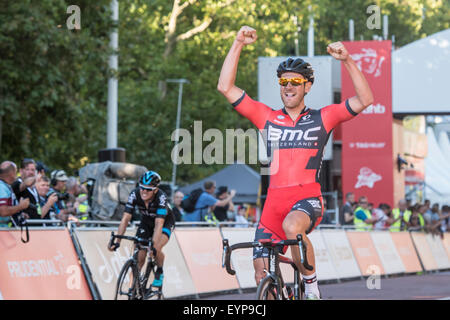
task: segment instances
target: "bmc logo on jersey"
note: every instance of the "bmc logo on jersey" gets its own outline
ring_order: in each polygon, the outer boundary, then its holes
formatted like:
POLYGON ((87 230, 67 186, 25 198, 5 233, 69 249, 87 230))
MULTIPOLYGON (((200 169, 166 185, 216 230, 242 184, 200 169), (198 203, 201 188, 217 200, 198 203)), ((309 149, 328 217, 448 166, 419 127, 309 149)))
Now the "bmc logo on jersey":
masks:
POLYGON ((285 128, 281 129, 273 127, 269 125, 268 136, 268 140, 271 141, 288 142, 299 141, 303 140, 306 141, 314 141, 318 140, 318 136, 314 135, 322 128, 319 126, 311 128, 306 130, 294 129, 295 130, 285 128))

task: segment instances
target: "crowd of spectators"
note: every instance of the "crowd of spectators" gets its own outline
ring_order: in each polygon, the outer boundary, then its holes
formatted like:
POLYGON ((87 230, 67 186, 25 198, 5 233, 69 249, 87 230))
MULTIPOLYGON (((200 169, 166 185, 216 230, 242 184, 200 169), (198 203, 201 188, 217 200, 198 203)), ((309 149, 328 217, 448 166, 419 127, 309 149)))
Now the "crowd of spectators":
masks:
POLYGON ((345 204, 340 208, 339 219, 340 226, 353 226, 357 230, 376 230, 403 231, 423 231, 442 236, 444 232, 450 231, 450 207, 447 205, 440 206, 437 202, 431 206, 429 199, 423 202, 412 205, 410 200, 402 199, 398 202, 396 207, 392 208, 389 204, 384 203, 380 203, 377 208, 371 207, 367 197, 362 195, 356 202, 354 193, 347 193, 345 197, 345 204))
POLYGON ((36 220, 42 219, 47 220, 73 221, 77 223, 81 220, 87 219, 89 210, 87 202, 87 191, 84 185, 80 185, 76 177, 68 177, 64 170, 56 170, 49 172, 48 168, 42 163, 29 158, 26 158, 21 161, 19 169, 15 163, 11 161, 5 161, 0 164, 0 227, 8 227, 19 226, 23 221, 31 219, 36 220))
MULTIPOLYGON (((11 161, 5 161, 0 164, 0 227, 10 227, 17 226, 25 219, 39 219, 69 221, 79 222, 90 218, 89 214, 88 193, 85 185, 79 183, 77 177, 69 177, 64 170, 54 170, 50 172, 44 164, 25 157, 21 162, 19 168, 11 161)), ((344 226, 352 226, 357 230, 423 231, 442 236, 444 232, 450 231, 450 209, 448 205, 431 204, 429 200, 412 205, 409 199, 401 199, 394 208, 385 203, 380 203, 375 209, 366 196, 362 196, 356 201, 354 194, 350 192, 346 194, 344 203, 339 212, 339 225, 344 226)), ((183 200, 188 196, 179 190, 174 192, 172 200, 173 213, 177 222, 235 222, 237 226, 247 226, 255 220, 254 216, 249 215, 249 206, 242 204, 237 206, 232 202, 237 191, 228 189, 226 185, 217 187, 215 181, 206 181, 196 202, 194 212, 188 212, 183 209, 183 200)), ((323 223, 327 224, 331 223, 325 214, 323 223)), ((324 207, 326 207, 326 202, 324 197, 324 207)))
POLYGON ((195 210, 192 212, 185 211, 182 206, 182 200, 189 196, 184 194, 179 190, 174 193, 173 200, 173 209, 176 221, 193 222, 207 222, 215 224, 222 222, 227 222, 238 223, 236 226, 244 227, 255 221, 249 214, 249 206, 244 204, 237 206, 232 202, 236 192, 235 190, 228 190, 228 186, 219 186, 217 189, 215 181, 206 181, 203 186, 203 189, 195 204, 195 210))

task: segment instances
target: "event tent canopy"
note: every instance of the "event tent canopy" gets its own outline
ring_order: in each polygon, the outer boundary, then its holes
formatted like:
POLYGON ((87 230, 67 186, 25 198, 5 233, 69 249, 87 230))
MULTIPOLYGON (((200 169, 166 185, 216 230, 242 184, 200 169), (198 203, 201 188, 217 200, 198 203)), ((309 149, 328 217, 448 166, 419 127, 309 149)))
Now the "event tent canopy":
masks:
POLYGON ((450 73, 450 28, 422 39, 415 41, 392 52, 392 78, 393 112, 403 114, 450 114, 450 100, 448 96, 449 88, 448 76, 450 73))
POLYGON ((193 189, 202 188, 205 181, 212 180, 216 182, 216 186, 227 186, 228 190, 235 189, 236 191, 236 195, 233 200, 234 203, 245 203, 256 204, 261 177, 258 172, 255 171, 245 164, 241 164, 235 163, 236 164, 230 165, 208 177, 179 189, 185 194, 189 194, 193 189))

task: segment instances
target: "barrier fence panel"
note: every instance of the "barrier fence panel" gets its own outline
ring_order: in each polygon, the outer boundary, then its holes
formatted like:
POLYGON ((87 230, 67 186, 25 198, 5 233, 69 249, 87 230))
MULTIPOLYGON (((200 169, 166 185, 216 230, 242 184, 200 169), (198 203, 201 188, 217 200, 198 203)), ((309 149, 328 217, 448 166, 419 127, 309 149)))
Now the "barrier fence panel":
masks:
POLYGON ((445 248, 449 259, 450 259, 450 232, 446 232, 448 233, 444 233, 444 237, 443 242, 445 248))
POLYGON ((426 234, 422 233, 415 232, 411 232, 411 235, 423 266, 426 271, 429 271, 438 269, 438 267, 435 259, 431 251, 431 249, 426 238, 426 234))
POLYGON ((446 269, 450 268, 450 261, 448 257, 444 247, 441 239, 439 235, 435 235, 427 234, 427 240, 429 245, 431 249, 432 254, 435 259, 437 266, 438 269, 446 269))
POLYGON ((230 276, 222 266, 222 238, 218 228, 175 228, 175 234, 193 280, 197 293, 202 293, 231 290, 240 288, 238 282, 235 276, 230 276))
POLYGON ((365 276, 373 275, 374 274, 382 275, 386 273, 384 269, 383 265, 375 247, 369 232, 353 231, 348 231, 347 235, 362 274, 365 276))
POLYGON ((320 231, 316 230, 311 233, 308 236, 314 248, 317 278, 320 280, 331 280, 338 279, 338 275, 336 270, 333 264, 332 260, 320 231))
MULTIPOLYGON (((256 287, 256 283, 254 275, 253 258, 253 249, 249 248, 250 249, 240 249, 233 252, 231 258, 232 267, 236 272, 237 279, 241 288, 251 288, 256 287)), ((221 228, 223 239, 228 239, 230 245, 238 243, 247 242, 251 242, 254 240, 255 228, 221 228)))
POLYGON ((53 230, 29 230, 30 241, 26 243, 21 243, 21 232, 16 230, 10 231, 0 231, 0 295, 3 299, 32 300, 91 300, 92 297, 69 234, 67 230, 53 230))
MULTIPOLYGON (((116 251, 112 252, 107 249, 107 245, 110 239, 111 231, 117 231, 117 229, 109 229, 105 230, 83 228, 74 230, 79 242, 93 279, 99 291, 103 300, 110 300, 114 299, 117 281, 121 269, 124 264, 131 256, 133 252, 133 243, 130 241, 122 240, 120 246, 116 251)), ((134 236, 136 232, 135 229, 130 228, 126 230, 125 235, 134 236)))
POLYGON ((404 266, 401 258, 391 237, 391 234, 396 232, 382 231, 371 231, 370 234, 376 249, 379 257, 382 263, 386 274, 391 274, 404 273, 406 270, 404 266))
POLYGON ((393 242, 402 261, 405 268, 405 273, 412 273, 422 271, 422 268, 409 232, 391 232, 391 237, 393 242))
POLYGON ((167 298, 191 295, 196 294, 196 289, 187 265, 177 239, 177 234, 172 234, 168 243, 163 249, 165 255, 164 266, 164 275, 163 294, 167 298))
POLYGON ((357 264, 355 257, 353 253, 345 231, 341 230, 321 230, 321 233, 330 255, 334 266, 337 272, 340 279, 347 278, 360 277, 361 273, 357 264))

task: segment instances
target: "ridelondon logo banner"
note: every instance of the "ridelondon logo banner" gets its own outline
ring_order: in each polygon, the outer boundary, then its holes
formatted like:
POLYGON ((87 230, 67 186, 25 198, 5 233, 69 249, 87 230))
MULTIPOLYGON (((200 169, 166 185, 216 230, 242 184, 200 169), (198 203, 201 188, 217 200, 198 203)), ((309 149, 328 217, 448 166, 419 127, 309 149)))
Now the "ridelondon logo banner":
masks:
MULTIPOLYGON (((368 197, 369 202, 373 202, 375 206, 382 202, 393 205, 393 172, 394 166, 392 146, 392 107, 391 62, 391 41, 357 41, 353 42, 343 42, 351 56, 365 76, 372 90, 374 97, 374 103, 366 109, 354 119, 342 124, 342 186, 344 195, 348 192, 354 192, 357 200, 362 194, 368 197)), ((344 65, 341 65, 342 95, 343 100, 355 96, 355 91, 350 77, 344 65)))

